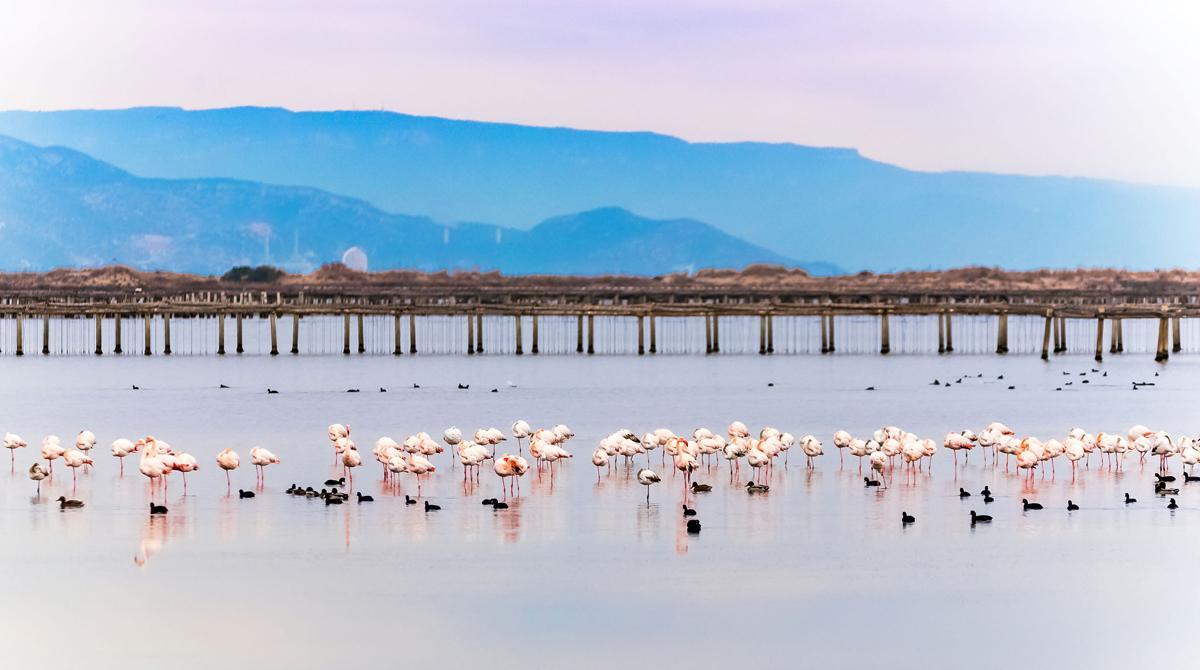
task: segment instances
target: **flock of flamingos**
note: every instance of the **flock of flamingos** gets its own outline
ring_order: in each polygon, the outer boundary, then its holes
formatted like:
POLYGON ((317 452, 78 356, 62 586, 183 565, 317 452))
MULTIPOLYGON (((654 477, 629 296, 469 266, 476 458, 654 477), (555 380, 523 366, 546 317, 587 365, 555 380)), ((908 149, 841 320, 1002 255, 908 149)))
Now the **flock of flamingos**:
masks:
MULTIPOLYGON (((659 463, 681 473, 685 493, 710 490, 711 486, 690 481, 694 471, 725 459, 733 483, 744 459, 754 478, 744 485, 749 493, 767 493, 773 466, 782 455, 785 466, 790 449, 797 447, 803 452, 810 470, 824 453, 823 443, 811 434, 800 438, 767 426, 754 435, 743 422, 733 421, 722 436, 700 427, 685 438, 664 427, 640 436, 630 430, 619 430, 601 439, 590 457, 598 476, 620 458, 630 468, 643 456, 646 464, 636 472, 637 481, 645 487, 649 503, 650 487, 663 480, 651 467, 653 451, 659 450, 659 463)), ((525 458, 526 450, 540 473, 545 469, 553 479, 556 462, 574 457, 565 447, 575 435, 565 424, 534 430, 527 421, 517 420, 509 433, 517 441, 517 453, 498 453, 499 444, 508 440, 508 434, 497 428, 481 428, 468 438, 459 428, 446 428, 439 441, 421 431, 400 443, 387 436, 377 439, 371 453, 382 468, 384 481, 398 488, 400 475, 412 475, 420 498, 422 480, 438 470, 431 459, 448 450, 463 467, 463 480, 478 481, 481 469, 488 461, 500 482, 503 497, 520 494, 520 482, 533 465, 525 458)), ((1005 470, 1014 467, 1033 478, 1035 469, 1055 471, 1055 463, 1064 456, 1071 464, 1073 481, 1079 461, 1089 465, 1094 454, 1105 467, 1120 470, 1131 455, 1139 459, 1158 458, 1160 472, 1166 472, 1169 460, 1178 457, 1185 467, 1184 480, 1197 481, 1188 471, 1200 461, 1200 443, 1186 435, 1177 437, 1136 424, 1124 434, 1092 433, 1073 427, 1062 440, 1021 437, 1003 423, 994 422, 978 433, 967 430, 947 434, 940 445, 953 453, 956 474, 959 453, 981 448, 995 466, 1003 454, 1005 470)), ((898 462, 906 478, 931 465, 939 443, 889 425, 864 438, 839 430, 831 437, 843 468, 845 456, 858 457, 860 475, 865 461, 869 469, 865 485, 886 488, 898 462)), ((152 513, 165 513, 165 507, 154 505, 155 492, 166 489, 168 477, 177 471, 185 482, 188 474, 201 468, 198 459, 150 435, 135 441, 123 437, 111 442, 111 454, 119 460, 122 476, 126 456, 139 454, 138 471, 149 480, 152 513)), ((28 470, 28 477, 39 484, 53 475, 55 460, 71 469, 74 483, 78 469, 95 465, 91 455, 98 441, 93 432, 81 430, 72 447, 64 446, 58 436, 48 435, 42 441, 40 457, 28 470)), ((340 463, 353 488, 353 471, 365 462, 346 424, 333 424, 327 429, 335 466, 340 463)), ((280 462, 279 456, 257 445, 248 451, 256 473, 256 484, 263 485, 266 468, 280 462)), ((228 491, 232 484, 228 474, 241 466, 241 456, 227 447, 216 455, 216 465, 226 473, 228 491)), ((3 440, 15 468, 15 453, 28 445, 18 434, 6 433, 3 440)), ((1165 485, 1175 478, 1158 475, 1158 493, 1175 493, 1165 485)), ((59 498, 63 508, 84 506, 84 502, 59 498)), ((305 493, 305 489, 293 485, 289 492, 305 493)), ((904 514, 906 524, 916 520, 904 514)))

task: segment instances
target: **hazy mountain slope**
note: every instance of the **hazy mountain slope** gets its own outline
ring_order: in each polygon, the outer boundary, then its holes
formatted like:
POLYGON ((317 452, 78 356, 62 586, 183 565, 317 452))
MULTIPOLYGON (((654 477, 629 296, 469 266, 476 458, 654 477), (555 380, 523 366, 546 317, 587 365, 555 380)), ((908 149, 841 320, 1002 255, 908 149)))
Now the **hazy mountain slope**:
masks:
POLYGON ((381 112, 294 112, 260 107, 189 111, 171 108, 138 108, 124 111, 0 112, 0 131, 36 143, 69 145, 141 175, 178 178, 223 176, 316 187, 364 199, 385 210, 422 212, 440 221, 478 220, 522 228, 560 213, 616 205, 656 218, 684 217, 708 222, 729 233, 791 257, 827 259, 849 269, 923 268, 978 263, 1018 267, 1100 265, 1147 267, 1196 264, 1190 251, 1200 243, 1200 191, 1091 180, 962 173, 919 173, 865 159, 853 150, 756 143, 698 144, 651 133, 611 133, 459 121, 381 112))

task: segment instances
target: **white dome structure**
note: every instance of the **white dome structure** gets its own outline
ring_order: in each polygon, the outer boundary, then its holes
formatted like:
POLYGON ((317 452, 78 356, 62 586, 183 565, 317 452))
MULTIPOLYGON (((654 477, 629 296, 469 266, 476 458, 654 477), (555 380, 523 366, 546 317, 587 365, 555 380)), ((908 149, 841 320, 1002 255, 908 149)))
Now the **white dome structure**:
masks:
POLYGON ((368 268, 368 258, 366 253, 360 248, 356 246, 352 246, 343 253, 341 261, 348 269, 362 272, 366 272, 368 268))

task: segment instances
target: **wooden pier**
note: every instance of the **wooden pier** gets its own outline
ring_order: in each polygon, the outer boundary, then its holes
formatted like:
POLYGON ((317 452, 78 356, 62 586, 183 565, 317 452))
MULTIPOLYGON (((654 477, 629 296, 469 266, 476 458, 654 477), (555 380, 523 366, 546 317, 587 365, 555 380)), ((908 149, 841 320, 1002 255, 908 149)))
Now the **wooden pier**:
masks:
POLYGON ((878 325, 878 354, 891 354, 894 319, 930 318, 930 349, 946 355, 955 352, 955 322, 966 317, 995 319, 995 354, 1009 354, 1010 319, 1039 320, 1042 359, 1067 352, 1067 334, 1085 322, 1095 326, 1094 359, 1124 353, 1124 324, 1140 319, 1155 324, 1154 359, 1163 362, 1182 350, 1181 320, 1200 316, 1200 281, 1135 283, 1099 290, 1075 288, 1041 289, 1020 283, 978 290, 967 281, 941 286, 852 278, 762 280, 745 285, 667 278, 503 278, 474 275, 473 282, 456 275, 405 275, 407 281, 382 285, 379 281, 290 282, 249 290, 207 277, 156 284, 154 276, 128 271, 138 280, 116 285, 11 284, 0 278, 0 319, 12 321, 16 336, 0 349, 15 345, 15 355, 25 355, 26 329, 41 327, 40 353, 51 356, 50 320, 94 320, 94 354, 122 353, 122 325, 142 323, 142 355, 171 355, 173 324, 178 328, 196 320, 215 320, 215 355, 226 355, 226 319, 234 321, 234 354, 245 353, 244 322, 269 325, 269 355, 280 354, 278 328, 291 326, 290 355, 306 354, 300 323, 315 316, 340 321, 342 355, 385 351, 397 356, 425 351, 418 325, 432 319, 453 319, 462 342, 452 350, 471 356, 485 353, 485 327, 498 328, 496 318, 511 320, 512 354, 539 355, 546 351, 542 335, 547 318, 574 320, 574 353, 595 355, 597 319, 629 319, 637 330, 621 353, 654 356, 665 349, 663 325, 681 318, 704 324, 704 352, 714 356, 723 352, 722 324, 755 324, 758 355, 772 355, 777 351, 776 326, 780 319, 805 319, 819 329, 820 354, 839 352, 838 322, 846 317, 873 319, 878 325), (363 320, 391 319, 392 329, 367 329, 363 320), (402 337, 407 322, 407 347, 402 337))

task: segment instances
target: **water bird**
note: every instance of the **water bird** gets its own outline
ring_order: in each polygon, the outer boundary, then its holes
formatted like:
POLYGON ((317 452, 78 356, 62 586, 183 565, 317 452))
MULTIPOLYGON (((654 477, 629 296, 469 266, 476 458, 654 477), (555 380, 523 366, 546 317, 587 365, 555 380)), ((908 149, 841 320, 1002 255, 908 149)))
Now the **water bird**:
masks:
POLYGON ((162 515, 168 513, 168 508, 164 505, 158 505, 151 501, 150 500, 149 506, 151 515, 162 515))
POLYGON ((1068 500, 1067 511, 1076 511, 1080 509, 1078 505, 1074 504, 1072 500, 1068 500))
POLYGON ((931 382, 931 385, 937 386, 941 386, 941 382, 936 378, 933 378, 935 379, 931 382))
POLYGON ((385 387, 379 387, 379 391, 384 393, 388 391, 387 390, 385 387))
POLYGON ((255 493, 251 491, 246 491, 239 488, 239 499, 249 499, 255 497, 255 493))
MULTIPOLYGON (((712 492, 712 486, 708 484, 701 484, 696 482, 692 482, 691 487, 693 493, 708 492, 712 492)), ((1200 480, 1200 477, 1195 478, 1200 480)))
POLYGON ((910 515, 906 512, 902 512, 902 525, 908 525, 916 522, 915 516, 910 515))
POLYGON ((981 496, 987 497, 991 496, 991 492, 988 485, 986 485, 980 493, 981 496))
POLYGON ((869 386, 864 389, 867 391, 872 391, 876 390, 874 386, 869 386))
POLYGON ((216 460, 220 468, 226 472, 227 480, 227 491, 231 488, 230 471, 237 469, 240 465, 240 458, 236 452, 229 448, 225 448, 217 455, 216 460))
POLYGON ((689 508, 686 504, 682 504, 682 512, 684 517, 689 517, 696 516, 697 512, 694 508, 689 508))
POLYGON ((1195 482, 1200 481, 1200 476, 1195 476, 1190 474, 1185 471, 1181 474, 1184 478, 1184 483, 1195 482))
POLYGON ((441 509, 440 505, 432 504, 428 501, 424 501, 424 511, 427 512, 440 510, 441 509))
POLYGON ((863 477, 864 481, 865 487, 876 487, 880 486, 880 481, 871 479, 868 477, 863 477))
POLYGON ((1022 499, 1023 508, 1025 511, 1034 510, 1039 510, 1043 509, 1043 505, 1039 503, 1031 503, 1026 499, 1022 499))
POLYGON ((357 500, 358 503, 361 504, 365 502, 374 502, 374 498, 369 495, 364 495, 360 492, 356 492, 357 500))
POLYGON ((498 388, 494 388, 489 392, 494 393, 498 393, 498 388))
POLYGON ((697 519, 689 519, 687 522, 686 529, 688 534, 699 534, 701 531, 701 522, 697 519))
POLYGON ((324 483, 325 486, 345 486, 345 476, 337 479, 327 479, 324 483))
POLYGON ((770 387, 774 387, 774 382, 768 382, 767 386, 770 387))
POLYGON ((229 386, 222 383, 223 384, 219 384, 219 389, 227 389, 231 388, 229 386))
POLYGON ((1174 510, 1178 508, 1175 498, 1170 498, 1169 504, 1167 505, 1167 509, 1174 510))
POLYGON ((745 486, 748 493, 763 493, 768 492, 770 487, 764 484, 757 484, 753 481, 749 481, 745 486))
POLYGON ((992 521, 992 517, 989 515, 981 515, 977 514, 973 509, 970 513, 971 519, 971 525, 973 526, 977 523, 989 523, 992 521))
POLYGON ((136 385, 132 385, 132 389, 130 390, 140 390, 140 387, 136 385))
POLYGON ((405 504, 408 505, 413 505, 417 504, 418 500, 412 499, 407 493, 405 496, 405 504))
POLYGON ((496 510, 508 509, 509 505, 505 502, 501 501, 494 501, 492 505, 493 509, 496 510))
POLYGON ((267 387, 267 394, 278 394, 279 392, 278 390, 267 387))
POLYGON ((983 498, 983 502, 986 504, 990 504, 990 503, 994 502, 995 498, 990 495, 988 495, 983 498))
POLYGON ((465 384, 459 383, 456 387, 460 390, 467 390, 471 387, 470 386, 469 384, 465 384))
POLYGON ((1178 495, 1180 490, 1177 488, 1171 488, 1169 489, 1164 487, 1156 488, 1156 493, 1161 496, 1174 495, 1178 495))
POLYGON ((254 446, 250 451, 251 460, 258 470, 258 478, 260 483, 265 482, 265 468, 270 465, 280 463, 280 459, 274 454, 268 450, 259 446, 254 446))
POLYGON ((1002 374, 997 377, 997 380, 1002 380, 1004 379, 1004 375, 1002 374))
POLYGON ((1124 495, 1124 504, 1128 505, 1129 504, 1137 502, 1137 498, 1132 498, 1127 492, 1124 495))
POLYGON ((499 501, 495 498, 486 498, 484 499, 483 499, 481 504, 484 505, 493 505, 499 501))
POLYGON ((324 498, 325 505, 339 505, 343 503, 343 499, 339 496, 328 496, 324 498))
POLYGON ((356 393, 360 392, 360 389, 356 388, 351 388, 353 389, 347 389, 346 392, 349 393, 356 393))
POLYGON ((1165 475, 1157 473, 1154 473, 1154 475, 1159 482, 1176 482, 1176 477, 1171 475, 1165 475))
POLYGON ((972 496, 969 492, 965 491, 965 489, 961 487, 960 486, 959 493, 959 499, 964 498, 972 496))
POLYGON ((636 476, 638 483, 646 487, 646 498, 648 505, 650 500, 649 496, 650 486, 661 481, 660 475, 647 468, 642 468, 637 472, 636 476))
POLYGON ((1013 385, 1011 385, 1006 388, 1009 390, 1015 390, 1015 386, 1013 385))
POLYGON ((57 500, 60 504, 60 509, 73 508, 80 508, 84 507, 84 503, 80 500, 68 499, 61 495, 57 500))
POLYGON ((421 388, 419 384, 414 383, 412 386, 414 389, 418 389, 421 388))
POLYGON ((47 470, 37 463, 33 463, 28 472, 28 477, 37 483, 37 492, 40 496, 40 482, 48 476, 47 470))

